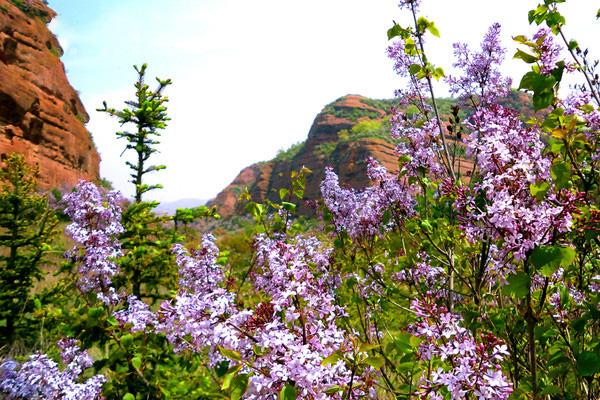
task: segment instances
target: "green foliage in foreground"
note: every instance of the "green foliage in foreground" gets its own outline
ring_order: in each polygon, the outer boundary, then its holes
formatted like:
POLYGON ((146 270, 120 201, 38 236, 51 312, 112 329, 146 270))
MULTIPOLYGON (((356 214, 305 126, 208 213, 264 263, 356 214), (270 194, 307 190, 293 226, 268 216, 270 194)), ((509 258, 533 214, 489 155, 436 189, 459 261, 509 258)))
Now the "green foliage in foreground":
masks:
POLYGON ((50 208, 46 197, 37 193, 37 181, 38 169, 27 165, 22 155, 10 154, 0 172, 0 343, 10 346, 20 335, 22 330, 31 329, 33 322, 30 316, 34 306, 30 293, 34 281, 43 277, 41 267, 45 261, 46 256, 51 249, 51 242, 56 231, 58 220, 50 208))

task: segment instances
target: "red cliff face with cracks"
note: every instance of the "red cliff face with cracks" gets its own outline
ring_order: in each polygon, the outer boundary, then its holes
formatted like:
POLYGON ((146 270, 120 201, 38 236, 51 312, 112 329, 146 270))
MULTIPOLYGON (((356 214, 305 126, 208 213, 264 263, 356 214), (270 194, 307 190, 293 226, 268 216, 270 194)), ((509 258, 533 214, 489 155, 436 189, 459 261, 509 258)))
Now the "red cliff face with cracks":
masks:
POLYGON ((38 164, 40 168, 40 185, 42 189, 73 187, 79 179, 98 180, 100 157, 85 126, 89 117, 77 93, 69 83, 61 60, 62 50, 57 39, 48 29, 47 24, 56 14, 42 0, 0 0, 0 159, 12 152, 23 153, 29 163, 38 164))

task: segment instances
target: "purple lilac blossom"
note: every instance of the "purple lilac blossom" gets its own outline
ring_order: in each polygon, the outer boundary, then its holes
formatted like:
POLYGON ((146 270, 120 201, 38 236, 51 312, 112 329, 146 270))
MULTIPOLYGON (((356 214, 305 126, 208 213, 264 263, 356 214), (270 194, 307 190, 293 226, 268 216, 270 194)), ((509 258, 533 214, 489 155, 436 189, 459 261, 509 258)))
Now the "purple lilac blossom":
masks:
POLYGON ((465 43, 454 43, 454 49, 455 61, 453 66, 461 70, 463 74, 459 77, 449 76, 446 80, 450 87, 450 93, 463 97, 477 96, 481 102, 488 103, 499 97, 507 95, 510 91, 511 79, 502 76, 499 68, 503 61, 506 51, 500 43, 500 24, 496 23, 490 27, 481 44, 481 50, 477 52, 471 51, 465 43))
POLYGON ((114 313, 114 317, 123 325, 130 324, 130 328, 131 332, 138 332, 145 331, 150 327, 156 326, 157 322, 155 313, 151 311, 148 305, 135 296, 131 295, 127 297, 128 308, 119 310, 114 313))
POLYGON ((399 8, 401 9, 406 8, 411 9, 414 7, 415 11, 416 9, 417 11, 420 6, 421 0, 400 0, 399 4, 399 8))
MULTIPOLYGON (((315 238, 297 238, 293 244, 286 243, 283 238, 272 239, 263 235, 256 238, 255 246, 257 271, 253 274, 255 288, 269 299, 250 310, 238 310, 235 304, 235 296, 220 286, 223 282, 223 274, 216 262, 218 251, 211 236, 205 236, 200 250, 189 253, 179 246, 174 249, 180 269, 180 289, 174 302, 164 302, 159 312, 157 330, 164 333, 178 351, 187 350, 198 351, 209 350, 209 356, 213 363, 224 360, 218 349, 222 347, 239 353, 244 361, 243 371, 251 374, 246 399, 276 398, 283 385, 293 382, 298 392, 298 399, 341 399, 343 392, 330 394, 324 392, 335 386, 343 388, 348 386, 352 373, 342 360, 329 365, 322 365, 325 358, 338 351, 350 358, 354 355, 352 346, 335 323, 336 318, 344 314, 344 310, 335 304, 332 294, 338 280, 328 274, 330 250, 324 250, 315 238)), ((354 397, 374 397, 373 388, 366 383, 373 371, 367 370, 361 375, 354 376, 354 397)))
POLYGON ((355 398, 374 398, 375 394, 370 382, 373 371, 368 369, 352 378, 352 372, 342 360, 324 365, 322 361, 337 351, 349 358, 354 356, 353 346, 335 322, 338 317, 345 315, 344 309, 335 304, 334 295, 336 279, 328 273, 330 250, 323 250, 318 240, 314 238, 297 238, 290 244, 282 239, 272 239, 262 235, 256 238, 256 264, 260 271, 254 285, 270 297, 272 306, 272 313, 268 322, 254 333, 258 346, 269 350, 266 354, 256 358, 253 365, 257 369, 271 369, 270 373, 253 377, 249 390, 249 399, 263 399, 275 395, 284 383, 294 381, 301 399, 341 399, 350 382, 354 383, 351 395, 355 398), (339 386, 344 389, 332 394, 324 393, 330 388, 339 386), (282 317, 277 316, 278 311, 284 312, 282 317))
POLYGON ((560 101, 560 105, 564 108, 566 115, 574 115, 583 122, 582 132, 592 147, 591 151, 592 155, 591 159, 592 163, 596 163, 600 162, 600 135, 597 134, 600 129, 600 112, 597 107, 593 105, 591 92, 580 92, 570 94, 563 100, 560 101))
MULTIPOLYGON (((182 245, 174 245, 173 250, 179 270, 179 289, 174 301, 165 302, 161 305, 158 316, 157 330, 165 334, 170 342, 174 343, 176 351, 190 350, 199 352, 205 348, 209 348, 214 352, 218 345, 230 347, 238 347, 240 338, 233 324, 227 322, 227 316, 239 314, 234 302, 234 295, 220 286, 224 278, 221 268, 216 262, 218 255, 218 249, 214 243, 215 239, 212 235, 204 235, 200 248, 189 252, 182 245)), ((234 318, 244 320, 243 316, 238 315, 234 318)))
POLYGON ((372 159, 368 159, 368 174, 370 179, 378 181, 378 185, 370 186, 361 191, 340 187, 338 178, 331 168, 325 168, 325 178, 321 184, 321 191, 325 203, 333 215, 334 223, 338 232, 345 231, 354 240, 368 240, 393 227, 393 223, 401 223, 403 219, 414 214, 414 208, 415 202, 413 198, 411 188, 399 180, 397 176, 388 173, 386 169, 372 159), (383 218, 386 211, 390 211, 392 216, 390 224, 382 226, 383 218))
POLYGON ((541 27, 533 37, 533 40, 538 46, 540 73, 548 75, 556 68, 556 64, 559 60, 560 55, 562 48, 560 45, 555 42, 553 33, 548 27, 541 27))
POLYGON ((102 386, 107 379, 102 375, 97 375, 87 379, 84 383, 79 383, 79 378, 83 371, 92 366, 93 361, 86 351, 81 351, 75 340, 69 339, 63 339, 57 344, 61 350, 61 357, 64 368, 61 372, 57 363, 44 354, 37 353, 30 356, 28 360, 21 364, 11 360, 6 360, 0 364, 0 394, 4 394, 8 400, 26 399, 53 400, 90 400, 101 399, 102 386))
POLYGON ((530 187, 543 182, 550 182, 550 160, 541 153, 544 147, 540 132, 536 127, 525 128, 519 118, 517 112, 498 105, 491 105, 479 110, 470 121, 472 132, 467 141, 467 155, 475 160, 481 177, 471 190, 460 190, 456 205, 461 215, 461 226, 470 242, 493 241, 490 250, 491 256, 486 274, 487 282, 504 282, 504 277, 514 269, 510 259, 522 261, 531 250, 550 241, 554 231, 565 232, 571 230, 572 220, 570 211, 573 198, 568 191, 557 193, 551 186, 544 200, 538 200, 531 194, 530 187), (481 208, 476 202, 476 198, 483 196, 487 204, 481 208))
POLYGON ((115 304, 119 301, 119 297, 112 285, 111 277, 117 274, 119 270, 113 259, 121 255, 120 243, 117 236, 123 232, 121 221, 121 209, 118 203, 121 198, 119 193, 115 191, 103 193, 91 182, 81 181, 76 187, 74 192, 67 195, 64 200, 66 204, 65 212, 73 222, 66 227, 67 234, 75 241, 76 245, 67 255, 79 262, 78 270, 79 276, 77 286, 84 293, 96 293, 97 297, 106 304, 115 304))
POLYGON ((395 95, 399 103, 399 108, 392 108, 391 125, 391 136, 401 140, 396 150, 399 155, 408 157, 408 162, 404 165, 410 176, 420 176, 424 174, 435 176, 442 174, 444 170, 439 160, 442 148, 439 128, 436 122, 432 119, 433 109, 425 100, 429 98, 429 89, 427 83, 424 79, 418 79, 410 73, 410 66, 415 65, 422 65, 418 55, 408 55, 405 50, 405 41, 397 39, 387 50, 388 57, 393 60, 395 72, 402 78, 407 80, 408 89, 396 91, 395 95), (409 113, 405 111, 409 106, 416 107, 418 113, 409 113))
POLYGON ((440 367, 433 371, 430 377, 423 376, 417 393, 423 398, 438 399, 444 398, 442 388, 447 390, 452 400, 464 399, 471 396, 481 400, 507 400, 513 390, 512 386, 502 371, 500 364, 508 354, 506 345, 491 334, 482 335, 478 341, 469 330, 462 327, 462 319, 460 315, 450 312, 444 307, 437 304, 434 296, 427 296, 422 300, 415 299, 410 307, 416 314, 416 320, 409 328, 409 332, 422 339, 419 349, 419 356, 422 360, 427 361, 438 359, 443 362, 448 360, 449 368, 440 367))

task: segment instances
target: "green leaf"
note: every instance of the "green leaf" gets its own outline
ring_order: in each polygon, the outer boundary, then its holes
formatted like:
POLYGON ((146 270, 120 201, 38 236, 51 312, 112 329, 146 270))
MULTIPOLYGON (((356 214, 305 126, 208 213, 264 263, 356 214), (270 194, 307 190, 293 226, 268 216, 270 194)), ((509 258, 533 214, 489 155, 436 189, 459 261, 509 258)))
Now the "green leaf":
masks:
POLYGON ((425 219, 420 222, 420 224, 421 228, 425 230, 426 232, 431 233, 433 232, 433 226, 432 226, 430 221, 426 219, 425 219))
POLYGON ((411 75, 415 75, 419 73, 421 70, 421 65, 417 64, 411 64, 409 67, 409 72, 411 75))
POLYGON ((123 336, 122 336, 120 340, 120 341, 123 346, 123 347, 128 348, 132 346, 134 342, 134 339, 132 335, 131 334, 127 334, 123 336))
POLYGON ((560 267, 567 267, 574 261, 576 254, 575 250, 571 247, 551 246, 540 246, 535 248, 529 259, 531 262, 544 277, 549 277, 560 267))
POLYGON ((93 320, 97 320, 99 317, 103 315, 104 311, 105 310, 101 307, 92 307, 88 309, 88 317, 93 320))
POLYGON ((231 385, 233 379, 241 369, 243 365, 238 365, 229 369, 225 375, 224 374, 223 381, 221 387, 222 390, 228 390, 231 385))
POLYGON ((535 63, 538 59, 538 58, 534 56, 519 49, 516 53, 515 52, 514 58, 523 60, 524 61, 529 64, 535 63))
POLYGON ((547 182, 542 182, 538 184, 531 184, 530 187, 530 192, 537 200, 541 201, 546 195, 551 185, 547 182))
POLYGON ((138 355, 136 355, 136 356, 132 358, 131 362, 134 368, 138 370, 140 369, 142 364, 142 360, 140 356, 138 355))
POLYGON ((399 36, 403 38, 405 38, 408 34, 408 30, 404 28, 397 24, 394 24, 393 28, 388 29, 387 34, 388 40, 390 40, 395 37, 399 36))
POLYGON ((577 41, 575 40, 570 40, 568 44, 568 49, 570 50, 574 50, 579 46, 577 41))
POLYGON ((511 294, 518 298, 524 297, 529 293, 529 289, 531 280, 529 274, 522 272, 517 273, 507 277, 508 284, 503 287, 503 291, 508 294, 511 294))
POLYGON ((523 35, 516 35, 518 36, 514 36, 513 39, 515 41, 522 44, 526 44, 529 41, 527 37, 523 35))
POLYGON ((335 385, 328 387, 325 391, 326 394, 334 394, 343 390, 343 388, 338 385, 335 385))
POLYGON ((556 161, 551 167, 551 175, 558 189, 565 188, 569 181, 571 177, 571 173, 570 169, 567 164, 563 161, 556 161))
POLYGON ((339 351, 336 351, 326 358, 322 360, 321 365, 325 366, 334 364, 338 362, 338 361, 342 359, 342 357, 339 351))
POLYGON ((125 394, 122 398, 122 400, 135 400, 135 396, 131 393, 129 393, 125 394))
POLYGON ((544 109, 548 107, 553 104, 554 98, 554 91, 542 91, 544 92, 534 93, 532 100, 533 100, 534 109, 537 111, 544 109))
POLYGON ((600 372, 600 356, 596 353, 587 351, 580 354, 577 358, 577 372, 579 376, 586 376, 590 377, 600 372))
POLYGON ((282 189, 279 189, 279 196, 280 200, 284 200, 288 195, 289 193, 289 189, 284 188, 280 188, 282 189))
POLYGON ((282 204, 283 208, 287 211, 291 212, 295 212, 296 208, 296 204, 288 202, 283 201, 281 204, 282 204))
POLYGON ((297 396, 296 390, 295 387, 289 384, 286 384, 281 390, 279 394, 279 399, 282 400, 296 400, 297 396))
POLYGON ((243 396, 247 389, 248 385, 248 381, 249 379, 248 374, 239 374, 232 380, 230 388, 231 388, 230 397, 231 400, 240 400, 243 396))
POLYGON ((223 356, 227 358, 238 362, 242 361, 242 358, 240 353, 229 349, 227 349, 221 346, 218 346, 218 350, 223 356))
POLYGON ((380 369, 385 363, 385 359, 381 356, 373 356, 375 357, 369 356, 364 362, 376 369, 380 369))
POLYGON ((430 22, 427 28, 431 34, 438 38, 440 37, 440 33, 439 31, 433 22, 430 22))

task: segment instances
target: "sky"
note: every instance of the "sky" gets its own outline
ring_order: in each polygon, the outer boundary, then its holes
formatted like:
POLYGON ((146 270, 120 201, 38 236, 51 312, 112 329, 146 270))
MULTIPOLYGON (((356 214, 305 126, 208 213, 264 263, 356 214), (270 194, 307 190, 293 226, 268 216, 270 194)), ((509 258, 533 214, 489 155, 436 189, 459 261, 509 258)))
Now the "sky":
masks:
MULTIPOLYGON (((134 64, 149 63, 148 78, 171 78, 174 84, 167 89, 170 122, 162 137, 155 163, 167 165, 167 169, 156 173, 151 181, 163 183, 164 189, 153 192, 149 197, 161 201, 184 199, 210 199, 233 180, 241 169, 253 163, 273 158, 278 151, 305 139, 314 118, 325 105, 346 94, 358 94, 375 98, 391 98, 402 83, 394 74, 385 52, 387 45, 386 31, 395 21, 406 22, 406 14, 397 8, 398 0, 49 0, 49 4, 58 14, 49 27, 58 37, 65 52, 62 58, 71 84, 78 90, 91 119, 87 125, 102 157, 101 174, 126 195, 132 196, 133 188, 121 154, 125 144, 113 134, 121 128, 105 114, 94 111, 106 100, 109 106, 118 107, 133 96, 134 64)), ((494 22, 502 23, 504 44, 509 49, 503 71, 517 81, 527 68, 512 57, 517 48, 510 36, 535 32, 528 24, 526 12, 537 4, 537 0, 423 0, 422 14, 435 22, 442 36, 427 41, 427 50, 431 61, 452 73, 452 43, 462 41, 476 46, 487 29, 494 22)), ((594 0, 570 0, 563 11, 567 19, 567 34, 594 51, 594 38, 600 37, 600 23, 594 20, 599 4, 594 0)), ((438 93, 445 94, 445 89, 439 86, 438 93)))

